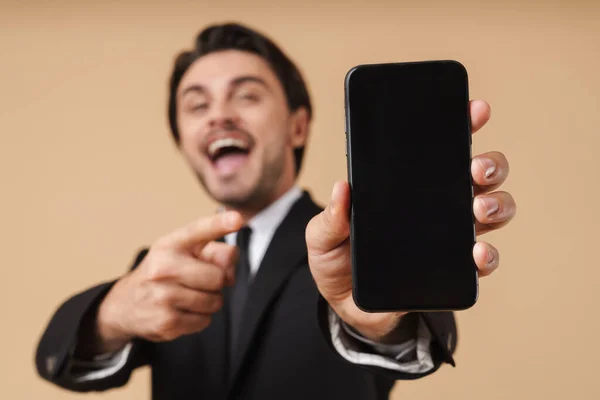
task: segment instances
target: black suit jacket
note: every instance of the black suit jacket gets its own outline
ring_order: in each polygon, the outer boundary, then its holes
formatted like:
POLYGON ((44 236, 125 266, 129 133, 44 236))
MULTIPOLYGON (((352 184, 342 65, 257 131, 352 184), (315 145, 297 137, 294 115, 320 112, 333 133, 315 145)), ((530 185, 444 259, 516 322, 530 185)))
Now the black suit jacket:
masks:
MULTIPOLYGON (((61 305, 49 323, 38 345, 36 363, 39 374, 45 379, 72 391, 100 391, 125 385, 134 369, 139 366, 151 365, 153 399, 385 399, 396 379, 415 379, 434 372, 444 361, 453 364, 452 355, 456 342, 456 329, 452 313, 429 313, 420 315, 434 334, 433 353, 435 368, 425 374, 406 374, 375 367, 364 367, 347 362, 333 348, 327 321, 327 305, 318 292, 308 266, 305 239, 305 228, 309 220, 322 210, 305 193, 294 205, 275 233, 251 288, 239 340, 240 350, 230 364, 228 351, 227 292, 223 309, 214 315, 210 326, 200 333, 184 336, 170 342, 158 343, 136 340, 128 361, 124 368, 110 377, 81 383, 74 382, 67 367, 80 331, 97 309, 98 305, 114 282, 99 285, 74 296, 61 305)), ((143 259, 148 250, 142 250, 132 264, 134 269, 143 259)))

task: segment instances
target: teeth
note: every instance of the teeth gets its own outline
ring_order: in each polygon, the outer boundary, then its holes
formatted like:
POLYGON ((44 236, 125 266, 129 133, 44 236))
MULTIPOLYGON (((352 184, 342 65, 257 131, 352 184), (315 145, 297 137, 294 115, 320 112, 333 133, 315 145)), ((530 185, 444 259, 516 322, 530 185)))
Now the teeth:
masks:
POLYGON ((245 142, 241 140, 233 138, 221 138, 223 139, 218 139, 209 145, 208 150, 209 156, 214 156, 217 152, 223 148, 228 147, 236 147, 247 151, 247 146, 245 142))

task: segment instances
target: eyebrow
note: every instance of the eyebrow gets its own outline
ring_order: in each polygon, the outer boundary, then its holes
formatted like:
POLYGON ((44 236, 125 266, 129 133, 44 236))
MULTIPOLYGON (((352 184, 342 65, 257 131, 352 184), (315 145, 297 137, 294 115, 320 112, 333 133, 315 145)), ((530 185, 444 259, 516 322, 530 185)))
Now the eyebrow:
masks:
MULTIPOLYGON (((270 86, 261 78, 256 76, 248 75, 246 76, 241 76, 234 79, 230 82, 229 86, 233 88, 237 87, 244 83, 251 82, 257 83, 261 85, 270 91, 270 86)), ((192 84, 184 89, 181 94, 181 98, 182 97, 191 92, 195 92, 199 94, 207 93, 207 89, 205 86, 198 84, 192 84)))
POLYGON ((235 79, 231 82, 230 86, 235 87, 247 82, 252 82, 260 84, 268 90, 270 90, 270 88, 268 84, 261 78, 256 76, 249 75, 247 76, 242 76, 235 79))

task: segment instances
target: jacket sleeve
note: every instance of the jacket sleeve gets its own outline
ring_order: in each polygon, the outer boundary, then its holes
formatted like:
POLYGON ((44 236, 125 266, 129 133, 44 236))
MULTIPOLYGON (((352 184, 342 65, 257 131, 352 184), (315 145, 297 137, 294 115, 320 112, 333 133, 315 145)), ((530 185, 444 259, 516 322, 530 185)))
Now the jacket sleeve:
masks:
MULTIPOLYGON (((44 379, 66 389, 79 392, 100 391, 125 385, 134 369, 147 363, 147 351, 148 343, 141 340, 134 340, 126 362, 123 367, 111 375, 100 379, 86 380, 77 380, 70 367, 73 363, 73 359, 78 341, 85 338, 84 332, 89 328, 86 324, 93 320, 99 306, 104 298, 116 281, 112 281, 95 286, 77 294, 67 300, 59 307, 50 320, 38 343, 35 359, 36 367, 39 375, 44 379)), ((147 250, 145 249, 139 252, 130 269, 135 269, 147 254, 147 250)))
MULTIPOLYGON (((431 360, 425 363, 420 360, 411 361, 410 357, 403 356, 404 360, 400 362, 400 358, 391 355, 389 351, 390 346, 365 346, 366 340, 357 341, 346 336, 346 340, 354 340, 355 349, 349 351, 347 346, 339 343, 333 344, 334 338, 339 338, 339 329, 335 324, 331 325, 331 310, 325 299, 319 296, 318 315, 319 324, 324 338, 331 350, 347 361, 389 379, 396 380, 411 380, 420 378, 433 373, 444 363, 455 365, 452 355, 456 347, 457 339, 457 332, 453 312, 440 312, 416 313, 419 321, 420 330, 426 330, 425 335, 429 340, 424 341, 415 334, 414 340, 397 346, 398 357, 403 352, 401 347, 408 349, 410 342, 420 346, 423 342, 430 347, 423 352, 431 360), (386 351, 382 352, 381 347, 387 347, 386 351)), ((420 352, 415 350, 412 354, 417 354, 420 352)))

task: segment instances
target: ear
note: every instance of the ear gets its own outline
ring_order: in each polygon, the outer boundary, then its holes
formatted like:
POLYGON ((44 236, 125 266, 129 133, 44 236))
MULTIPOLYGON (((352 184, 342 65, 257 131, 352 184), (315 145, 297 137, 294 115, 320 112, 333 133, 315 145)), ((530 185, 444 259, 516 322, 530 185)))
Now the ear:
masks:
POLYGON ((307 109, 305 107, 301 107, 294 111, 291 116, 290 127, 290 142, 293 148, 304 147, 308 137, 309 127, 309 118, 307 109))

